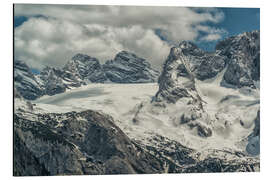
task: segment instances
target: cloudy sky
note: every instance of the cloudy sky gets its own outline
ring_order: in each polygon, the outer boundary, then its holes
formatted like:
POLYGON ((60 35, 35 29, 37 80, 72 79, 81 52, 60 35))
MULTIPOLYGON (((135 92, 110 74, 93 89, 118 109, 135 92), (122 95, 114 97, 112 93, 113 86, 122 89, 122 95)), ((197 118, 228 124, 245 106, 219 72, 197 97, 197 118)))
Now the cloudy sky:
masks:
POLYGON ((45 66, 51 66, 62 67, 75 53, 84 53, 97 58, 103 63, 107 60, 112 59, 120 50, 126 50, 134 53, 146 59, 157 69, 159 69, 169 53, 169 49, 173 46, 184 40, 195 42, 199 47, 210 51, 214 49, 216 42, 229 36, 252 30, 259 29, 260 24, 259 19, 259 9, 235 8, 196 8, 174 7, 153 7, 119 6, 101 6, 71 5, 48 5, 16 4, 14 8, 14 52, 15 58, 24 61, 32 68, 40 70, 45 66))

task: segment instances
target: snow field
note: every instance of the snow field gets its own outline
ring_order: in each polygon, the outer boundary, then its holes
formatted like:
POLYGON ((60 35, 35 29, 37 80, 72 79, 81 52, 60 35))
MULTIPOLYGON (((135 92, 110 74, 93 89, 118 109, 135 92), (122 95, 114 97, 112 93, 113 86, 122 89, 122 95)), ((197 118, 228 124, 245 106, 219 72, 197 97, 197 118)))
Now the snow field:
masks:
POLYGON ((79 111, 89 109, 100 111, 110 115, 114 118, 115 122, 129 137, 147 144, 149 143, 147 139, 156 134, 164 136, 177 141, 188 147, 193 148, 199 151, 203 151, 210 148, 215 149, 231 149, 245 152, 247 144, 249 143, 248 136, 252 131, 254 127, 254 122, 259 105, 259 90, 255 90, 251 93, 243 93, 243 90, 221 87, 220 85, 222 74, 225 70, 215 78, 204 81, 200 81, 196 80, 196 87, 200 95, 205 102, 204 107, 205 111, 209 114, 213 122, 199 122, 208 125, 213 129, 213 136, 206 138, 199 137, 195 131, 185 126, 181 126, 178 122, 179 114, 185 112, 186 104, 183 99, 174 104, 167 104, 166 108, 154 106, 150 103, 152 98, 158 90, 158 83, 128 84, 90 84, 74 89, 69 90, 68 92, 51 96, 44 96, 33 102, 42 110, 46 112, 58 112, 79 111))

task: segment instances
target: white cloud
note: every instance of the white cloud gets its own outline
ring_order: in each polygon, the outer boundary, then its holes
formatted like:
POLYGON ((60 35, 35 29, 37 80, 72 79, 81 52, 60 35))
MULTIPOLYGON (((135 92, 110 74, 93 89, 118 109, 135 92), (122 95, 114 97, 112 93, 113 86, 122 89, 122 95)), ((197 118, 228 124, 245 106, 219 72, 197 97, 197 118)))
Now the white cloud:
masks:
POLYGON ((198 25, 194 28, 200 32, 203 32, 207 35, 205 35, 199 39, 200 43, 201 41, 205 41, 207 42, 220 40, 221 38, 227 34, 227 33, 228 32, 223 29, 207 26, 202 25, 198 25))
POLYGON ((31 66, 39 69, 46 65, 61 66, 77 52, 85 53, 98 58, 103 62, 114 57, 116 53, 122 50, 127 50, 149 60, 155 67, 159 68, 165 59, 169 52, 170 44, 177 44, 183 40, 197 40, 201 31, 207 35, 199 40, 210 41, 220 38, 224 30, 215 28, 201 24, 207 22, 218 23, 224 18, 224 14, 215 8, 201 8, 199 13, 195 8, 171 7, 153 7, 119 6, 88 6, 54 5, 15 5, 15 15, 20 16, 22 15, 32 17, 22 25, 15 29, 15 57, 23 60, 31 66), (160 29, 162 34, 166 36, 167 42, 161 40, 154 32, 155 29, 160 29), (48 18, 41 18, 33 17, 41 15, 48 18))
POLYGON ((200 39, 202 41, 216 41, 222 38, 220 34, 209 34, 205 36, 200 39))
POLYGON ((136 53, 137 55, 147 59, 157 68, 160 66, 166 57, 169 51, 169 46, 156 35, 153 30, 143 28, 139 26, 123 27, 106 27, 103 25, 89 25, 85 26, 66 21, 61 21, 53 19, 37 18, 32 18, 16 29, 15 34, 15 55, 17 59, 21 59, 31 66, 40 69, 47 65, 50 66, 61 66, 72 57, 75 53, 85 53, 98 58, 103 63, 107 60, 112 59, 119 51, 124 50, 130 51, 136 53))

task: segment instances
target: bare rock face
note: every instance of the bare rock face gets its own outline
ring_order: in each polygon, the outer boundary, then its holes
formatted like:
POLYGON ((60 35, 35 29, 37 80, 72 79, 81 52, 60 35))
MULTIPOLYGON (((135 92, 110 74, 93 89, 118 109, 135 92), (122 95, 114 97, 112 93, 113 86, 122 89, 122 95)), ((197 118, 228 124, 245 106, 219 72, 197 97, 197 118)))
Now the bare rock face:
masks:
POLYGON ((155 97, 155 101, 160 101, 164 100, 168 102, 169 103, 174 103, 180 99, 183 98, 187 98, 191 100, 200 104, 200 98, 196 89, 195 84, 195 77, 193 73, 191 71, 186 56, 184 56, 181 48, 173 47, 171 50, 169 55, 164 65, 162 73, 158 81, 159 85, 159 89, 155 97))
POLYGON ((103 65, 104 70, 106 74, 106 75, 110 81, 118 83, 145 83, 156 82, 159 75, 159 72, 153 69, 150 64, 145 59, 141 58, 130 52, 125 51, 121 51, 115 56, 114 60, 108 61, 103 65))
MULTIPOLYGON (((78 72, 73 72, 65 70, 60 68, 55 68, 47 67, 41 72, 41 76, 45 76, 40 78, 48 78, 48 73, 49 75, 51 72, 55 78, 59 78, 64 85, 65 85, 67 89, 75 87, 79 87, 84 84, 84 82, 77 73, 78 72), (43 73, 45 74, 42 74, 43 73)), ((46 79, 48 80, 50 79, 46 79)))
MULTIPOLYGON (((253 31, 251 32, 247 32, 234 36, 228 38, 217 43, 215 52, 206 52, 202 50, 192 43, 184 41, 180 43, 178 48, 180 48, 183 56, 189 64, 190 70, 193 74, 196 79, 200 80, 204 80, 215 77, 219 73, 226 67, 226 70, 222 80, 221 85, 226 86, 239 88, 244 87, 256 88, 256 82, 260 80, 260 31, 253 31)), ((186 68, 181 64, 178 68, 179 73, 185 73, 186 68)))
POLYGON ((250 157, 247 156, 241 152, 232 150, 224 150, 210 149, 198 152, 194 149, 188 148, 179 143, 175 141, 159 135, 155 135, 151 140, 152 143, 143 146, 146 150, 148 152, 154 155, 163 161, 165 161, 167 165, 166 167, 167 173, 202 173, 225 172, 258 172, 260 169, 260 163, 258 158, 250 157), (174 166, 170 162, 166 162, 166 159, 170 159, 174 166))
MULTIPOLYGON (((197 47, 196 45, 190 42, 188 42, 184 41, 179 44, 179 49, 180 47, 183 53, 184 54, 182 55, 186 57, 188 64, 189 62, 190 69, 193 73, 196 78, 200 80, 204 80, 215 77, 215 76, 225 68, 226 56, 221 55, 219 52, 206 52, 197 47)), ((185 69, 182 66, 181 69, 185 69)))
POLYGON ((246 147, 246 151, 250 154, 254 156, 256 156, 260 154, 260 110, 258 110, 257 115, 254 121, 255 125, 254 129, 253 130, 253 131, 248 138, 249 138, 249 141, 246 147))
POLYGON ((212 129, 207 125, 210 120, 208 115, 205 111, 203 107, 203 101, 198 92, 196 88, 195 76, 190 67, 189 63, 190 61, 189 56, 184 55, 182 47, 183 43, 179 45, 181 46, 172 48, 168 57, 164 65, 163 70, 158 82, 159 84, 159 89, 154 98, 152 104, 161 103, 176 104, 181 101, 183 107, 179 113, 175 115, 176 120, 174 120, 175 125, 185 125, 192 129, 196 128, 198 136, 205 137, 203 138, 212 136, 212 129), (184 106, 185 110, 182 110, 184 106))
POLYGON ((259 81, 260 77, 260 31, 253 31, 251 32, 246 32, 229 38, 222 41, 217 44, 216 49, 223 55, 227 57, 226 63, 228 67, 224 75, 223 80, 223 85, 229 84, 234 86, 238 88, 246 86, 252 88, 256 88, 256 85, 254 81, 259 81))
POLYGON ((65 85, 62 80, 58 75, 58 74, 60 70, 53 68, 47 67, 45 68, 44 68, 42 72, 41 72, 39 77, 40 77, 44 89, 44 93, 48 95, 54 95, 56 94, 65 92, 67 87, 65 85))
MULTIPOLYGON (((180 171, 183 173, 208 173, 227 172, 258 172, 260 168, 260 164, 258 160, 251 158, 244 158, 238 157, 241 155, 235 152, 231 153, 231 154, 225 151, 221 151, 217 153, 227 156, 227 158, 221 158, 214 155, 211 155, 207 157, 203 160, 198 162, 193 165, 186 167, 185 167, 180 171)), ((214 153, 216 152, 212 152, 210 153, 214 153)))
POLYGON ((257 116, 254 121, 255 121, 255 126, 253 131, 253 135, 256 136, 260 136, 260 110, 258 110, 257 115, 257 116))
POLYGON ((33 175, 57 175, 102 174, 122 174, 145 173, 159 173, 164 171, 163 162, 145 151, 141 147, 131 140, 113 123, 113 119, 110 116, 89 110, 78 113, 74 112, 59 114, 52 113, 48 114, 34 114, 21 110, 14 115, 14 120, 15 149, 16 153, 14 159, 15 163, 14 174, 26 176, 33 175), (23 161, 22 157, 27 157, 27 161, 23 161))
POLYGON ((68 71, 75 73, 77 73, 80 77, 81 79, 85 80, 89 80, 90 82, 94 82, 101 83, 107 80, 107 79, 104 72, 102 68, 102 66, 99 62, 99 60, 93 57, 89 56, 85 54, 75 54, 77 55, 73 56, 71 60, 67 62, 68 63, 64 66, 63 70, 68 71))
POLYGON ((14 152, 13 171, 13 175, 16 176, 26 176, 24 175, 31 176, 39 175, 41 176, 45 175, 49 175, 49 172, 48 172, 43 164, 40 164, 38 160, 31 151, 27 148, 25 143, 19 138, 17 133, 14 133, 14 152))
POLYGON ((106 79, 105 75, 102 70, 98 60, 87 55, 77 54, 69 61, 67 63, 63 68, 58 68, 46 67, 42 70, 40 74, 36 76, 41 83, 44 90, 44 94, 51 95, 62 93, 71 88, 79 87, 86 84, 86 81, 95 82, 104 82, 106 79))

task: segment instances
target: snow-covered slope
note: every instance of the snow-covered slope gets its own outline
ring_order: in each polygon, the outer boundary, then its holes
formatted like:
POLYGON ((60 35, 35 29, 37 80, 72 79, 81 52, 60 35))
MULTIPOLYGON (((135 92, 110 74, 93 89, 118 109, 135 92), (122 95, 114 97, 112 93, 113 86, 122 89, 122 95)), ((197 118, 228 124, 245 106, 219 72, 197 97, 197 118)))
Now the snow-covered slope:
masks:
POLYGON ((110 83, 104 84, 96 83, 92 83, 85 86, 80 87, 61 94, 59 94, 52 96, 44 96, 32 102, 39 104, 38 105, 48 112, 60 112, 74 110, 83 110, 87 109, 100 110, 106 113, 111 115, 117 119, 124 115, 132 115, 133 113, 129 111, 137 104, 139 104, 143 101, 150 101, 152 97, 158 89, 157 83, 153 83, 125 84, 118 84, 110 83), (62 107, 66 107, 66 110, 62 108, 62 107), (47 109, 51 106, 51 109, 47 109))
POLYGON ((176 141, 188 147, 193 148, 199 151, 209 149, 231 149, 239 151, 246 152, 246 146, 248 142, 248 136, 252 133, 255 126, 254 122, 259 108, 259 98, 258 91, 254 91, 254 94, 246 94, 244 90, 236 90, 223 87, 220 87, 218 81, 214 83, 201 81, 198 81, 197 86, 202 96, 202 99, 208 103, 203 106, 212 118, 217 117, 219 119, 209 123, 212 125, 213 133, 211 137, 205 138, 198 136, 196 132, 185 126, 181 126, 176 118, 179 113, 185 112, 185 108, 181 102, 174 104, 169 104, 165 107, 154 106, 151 102, 152 98, 158 90, 158 86, 156 83, 142 84, 92 84, 68 91, 68 92, 51 96, 44 96, 34 102, 39 107, 41 112, 58 112, 79 111, 89 109, 97 110, 109 114, 114 117, 116 123, 126 134, 132 138, 147 144, 149 139, 157 134, 167 137, 176 141))

